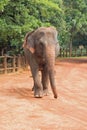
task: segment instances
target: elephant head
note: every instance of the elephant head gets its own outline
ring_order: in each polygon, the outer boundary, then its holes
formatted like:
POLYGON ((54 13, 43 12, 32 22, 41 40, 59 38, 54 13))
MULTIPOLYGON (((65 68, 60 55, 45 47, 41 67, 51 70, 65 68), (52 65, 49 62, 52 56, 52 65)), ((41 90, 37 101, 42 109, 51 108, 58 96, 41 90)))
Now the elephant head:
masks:
POLYGON ((41 27, 39 28, 34 31, 30 33, 27 33, 25 37, 25 41, 24 42, 23 47, 28 49, 33 56, 34 54, 37 64, 40 66, 41 65, 43 69, 44 65, 48 73, 49 77, 52 90, 55 98, 57 98, 57 94, 56 90, 54 71, 55 65, 54 67, 55 63, 55 59, 56 55, 59 51, 59 46, 57 38, 57 30, 53 27, 41 27))

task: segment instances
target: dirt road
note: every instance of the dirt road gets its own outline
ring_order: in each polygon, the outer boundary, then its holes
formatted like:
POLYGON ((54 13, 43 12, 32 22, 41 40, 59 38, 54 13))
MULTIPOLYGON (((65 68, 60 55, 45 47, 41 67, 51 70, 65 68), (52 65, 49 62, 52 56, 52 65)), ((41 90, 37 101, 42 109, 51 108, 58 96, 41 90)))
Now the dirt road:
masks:
POLYGON ((50 87, 49 90, 49 95, 39 99, 37 99, 33 97, 33 93, 31 90, 33 84, 32 80, 31 73, 27 71, 19 73, 4 75, 0 75, 0 130, 87 130, 87 63, 82 63, 76 62, 78 63, 67 61, 58 61, 57 60, 55 70, 56 68, 56 73, 55 73, 57 89, 59 95, 58 99, 54 99, 50 87))

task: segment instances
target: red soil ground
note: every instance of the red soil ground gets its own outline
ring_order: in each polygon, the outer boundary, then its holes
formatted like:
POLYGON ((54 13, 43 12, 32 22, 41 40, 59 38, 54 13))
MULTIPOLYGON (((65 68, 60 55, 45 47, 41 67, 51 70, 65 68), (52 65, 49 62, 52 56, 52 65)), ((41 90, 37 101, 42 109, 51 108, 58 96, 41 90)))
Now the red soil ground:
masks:
POLYGON ((60 60, 62 61, 56 61, 55 71, 56 70, 55 76, 58 94, 59 95, 58 99, 53 99, 53 95, 51 90, 49 86, 49 96, 44 96, 43 98, 37 99, 33 97, 33 93, 31 90, 33 83, 30 71, 18 72, 14 74, 2 75, 0 75, 0 130, 87 130, 87 60, 84 61, 84 60, 80 62, 79 60, 74 61, 72 60, 64 60, 66 61, 60 60))

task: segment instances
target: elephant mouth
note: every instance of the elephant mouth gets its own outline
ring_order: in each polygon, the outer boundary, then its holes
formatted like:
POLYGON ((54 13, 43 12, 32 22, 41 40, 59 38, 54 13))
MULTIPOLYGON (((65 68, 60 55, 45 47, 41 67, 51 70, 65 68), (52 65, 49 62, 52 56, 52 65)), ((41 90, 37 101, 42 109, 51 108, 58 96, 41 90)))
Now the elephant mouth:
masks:
POLYGON ((42 64, 46 63, 46 61, 45 57, 44 57, 40 55, 36 55, 36 59, 38 63, 38 64, 42 64))
POLYGON ((45 68, 46 62, 45 58, 39 57, 37 57, 37 62, 39 66, 39 70, 43 70, 44 66, 45 68))
POLYGON ((46 65, 46 63, 44 59, 43 59, 42 63, 40 60, 39 66, 39 70, 43 70, 43 69, 46 65))
POLYGON ((43 70, 43 69, 46 64, 46 59, 40 55, 35 55, 37 63, 39 66, 39 70, 43 70))

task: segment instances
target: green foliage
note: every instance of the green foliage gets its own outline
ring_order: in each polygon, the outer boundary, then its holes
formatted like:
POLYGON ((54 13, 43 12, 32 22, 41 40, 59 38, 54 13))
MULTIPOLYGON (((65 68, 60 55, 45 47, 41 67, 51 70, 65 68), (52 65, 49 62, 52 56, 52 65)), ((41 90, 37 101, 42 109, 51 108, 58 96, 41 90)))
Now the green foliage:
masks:
MULTIPOLYGON (((78 38, 78 33, 79 35, 79 40, 81 35, 86 36, 87 36, 87 5, 86 0, 80 0, 76 1, 72 0, 74 1, 70 0, 65 0, 67 1, 64 1, 65 10, 65 14, 66 28, 67 28, 69 41, 68 42, 70 41, 71 43, 71 40, 73 45, 76 44, 76 42, 74 44, 74 41, 76 41, 79 42, 80 40, 79 41, 77 40, 78 38)), ((79 43, 77 43, 77 44, 81 44, 79 43)))
POLYGON ((0 0, 0 12, 3 12, 4 8, 9 2, 11 0, 0 0))
POLYGON ((1 49, 10 46, 14 48, 15 46, 15 53, 19 53, 26 33, 41 26, 55 26, 57 29, 59 33, 58 39, 62 47, 68 44, 72 41, 73 46, 78 45, 84 42, 84 45, 86 45, 87 43, 87 1, 85 0, 80 0, 76 1, 72 0, 44 0, 46 1, 42 0, 0 0, 0 47, 1 49))

